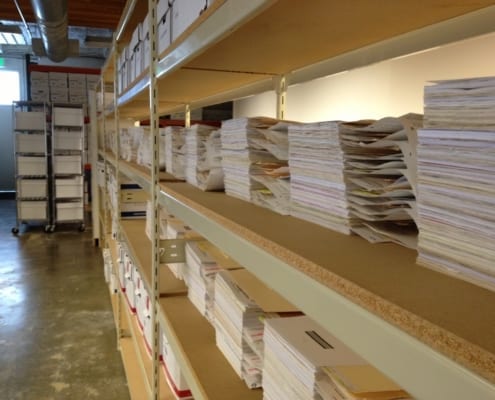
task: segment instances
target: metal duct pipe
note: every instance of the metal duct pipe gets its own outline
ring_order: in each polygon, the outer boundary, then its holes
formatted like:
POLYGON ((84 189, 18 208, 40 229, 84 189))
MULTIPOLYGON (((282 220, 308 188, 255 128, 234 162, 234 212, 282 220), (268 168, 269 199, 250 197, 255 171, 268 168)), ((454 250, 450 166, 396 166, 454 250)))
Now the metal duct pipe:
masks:
POLYGON ((48 58, 55 62, 60 62, 66 59, 69 51, 68 28, 67 0, 30 0, 40 29, 42 41, 48 58))

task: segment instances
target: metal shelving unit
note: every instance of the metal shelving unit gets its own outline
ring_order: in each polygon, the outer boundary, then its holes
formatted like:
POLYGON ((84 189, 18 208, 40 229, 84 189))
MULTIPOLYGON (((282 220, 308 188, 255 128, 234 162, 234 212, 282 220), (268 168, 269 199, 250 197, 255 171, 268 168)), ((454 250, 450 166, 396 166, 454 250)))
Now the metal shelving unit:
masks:
MULTIPOLYGON (((159 183, 156 156, 152 174, 100 152, 121 173, 140 184, 154 199, 154 211, 162 204, 171 212, 231 256, 350 347, 419 399, 465 399, 490 400, 495 398, 495 350, 494 311, 483 305, 495 303, 495 294, 416 266, 414 252, 393 245, 373 246, 356 238, 343 236, 290 217, 285 218, 222 194, 201 192, 184 183, 159 183), (465 319, 466 328, 458 319, 465 319)), ((310 3, 278 0, 217 0, 180 39, 157 60, 156 49, 151 54, 151 71, 116 97, 115 117, 117 133, 119 118, 155 119, 157 115, 216 103, 275 88, 281 77, 292 84, 493 31, 495 1, 433 1, 419 9, 415 1, 390 2, 379 8, 371 2, 352 1, 343 3, 318 0, 310 3)), ((194 346, 183 330, 194 326, 195 317, 182 298, 155 298, 160 278, 158 273, 157 222, 145 258, 135 255, 152 297, 156 332, 159 324, 167 333, 195 399, 217 399, 218 394, 207 386, 206 375, 198 369, 192 350, 194 346)), ((125 42, 136 25, 134 0, 129 2, 119 28, 113 57, 118 58, 120 45, 125 42)), ((136 239, 125 223, 121 227, 120 240, 132 246, 136 239)), ((156 377, 158 369, 155 345, 153 370, 156 377)), ((152 386, 152 398, 157 399, 156 378, 152 386)), ((153 10, 157 2, 151 0, 148 9, 153 10)))
POLYGON ((12 228, 12 234, 18 234, 20 225, 32 222, 45 223, 45 231, 49 229, 51 222, 49 195, 50 182, 49 177, 49 154, 50 132, 46 122, 49 115, 49 108, 47 103, 18 101, 13 103, 13 113, 14 119, 13 124, 15 136, 15 151, 16 197, 16 226, 12 228))

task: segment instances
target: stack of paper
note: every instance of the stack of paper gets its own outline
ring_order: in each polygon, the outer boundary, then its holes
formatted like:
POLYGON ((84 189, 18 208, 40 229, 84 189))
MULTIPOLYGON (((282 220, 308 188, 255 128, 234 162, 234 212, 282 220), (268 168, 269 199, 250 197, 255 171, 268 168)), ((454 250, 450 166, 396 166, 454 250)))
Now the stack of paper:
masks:
POLYGON ((289 213, 289 192, 290 188, 289 181, 290 176, 288 165, 288 123, 269 118, 257 117, 259 118, 242 118, 229 120, 222 123, 221 135, 222 151, 222 165, 225 176, 225 189, 227 194, 236 197, 249 201, 261 206, 269 208, 281 214, 285 215, 289 213))
POLYGON ((417 243, 417 230, 414 220, 416 216, 415 190, 416 182, 415 174, 416 166, 415 157, 416 129, 422 126, 422 115, 408 114, 398 118, 385 118, 375 121, 361 121, 350 123, 343 123, 339 126, 341 145, 344 152, 347 198, 352 224, 352 231, 373 242, 393 241, 408 247, 416 249, 417 243))
POLYGON ((241 266, 215 246, 206 240, 200 240, 196 241, 189 241, 186 245, 186 262, 187 266, 183 274, 185 283, 188 287, 188 296, 191 301, 202 314, 213 324, 214 320, 214 309, 215 277, 218 272, 222 270, 233 270, 243 268, 241 266))
POLYGON ((324 122, 295 125, 289 126, 289 163, 291 176, 290 187, 290 213, 294 216, 323 226, 342 233, 350 234, 350 216, 347 204, 346 193, 346 186, 344 178, 344 154, 340 146, 339 133, 340 122, 324 122))
POLYGON ((128 127, 130 128, 122 128, 120 131, 120 158, 126 161, 131 162, 136 162, 139 145, 141 138, 141 132, 140 128, 128 127))
POLYGON ((263 321, 267 318, 273 318, 297 312, 295 307, 261 282, 255 276, 245 269, 218 272, 215 281, 215 300, 214 304, 216 336, 217 345, 228 360, 234 369, 250 388, 256 388, 261 386, 262 376, 262 367, 264 355, 263 344, 264 325, 263 321))
POLYGON ((250 347, 243 338, 243 331, 248 328, 254 331, 258 331, 262 329, 261 317, 263 317, 263 312, 260 307, 243 292, 234 282, 227 271, 217 273, 215 281, 215 304, 214 308, 215 316, 216 344, 239 376, 244 379, 248 386, 252 388, 260 387, 261 383, 261 373, 262 361, 250 347))
POLYGON ((179 179, 185 179, 185 135, 184 128, 173 126, 165 127, 165 157, 166 171, 179 179))
POLYGON ((185 176, 187 182, 203 190, 220 190, 224 189, 223 172, 221 164, 221 148, 220 131, 210 126, 197 124, 186 129, 186 158, 185 176))
POLYGON ((271 400, 302 399, 351 399, 355 397, 345 397, 344 392, 340 392, 335 388, 342 386, 349 387, 350 392, 374 391, 375 397, 383 400, 407 397, 407 394, 374 369, 369 366, 366 362, 307 316, 272 319, 266 320, 264 337, 265 347, 265 355, 263 369, 263 379, 264 399, 271 400), (336 381, 335 376, 339 377, 343 382, 336 381), (353 386, 352 382, 357 382, 359 386, 353 386))
POLYGON ((432 82, 432 85, 425 86, 424 97, 424 101, 425 127, 431 129, 481 130, 486 131, 495 131, 495 77, 484 77, 479 78, 437 81, 432 82))
POLYGON ((454 275, 494 290, 495 283, 495 126, 493 117, 495 109, 494 86, 495 78, 477 79, 441 82, 425 89, 425 129, 418 131, 418 203, 419 251, 418 262, 431 267, 454 275), (440 119, 439 109, 445 117, 440 119), (445 129, 430 129, 440 128, 442 123, 445 129))

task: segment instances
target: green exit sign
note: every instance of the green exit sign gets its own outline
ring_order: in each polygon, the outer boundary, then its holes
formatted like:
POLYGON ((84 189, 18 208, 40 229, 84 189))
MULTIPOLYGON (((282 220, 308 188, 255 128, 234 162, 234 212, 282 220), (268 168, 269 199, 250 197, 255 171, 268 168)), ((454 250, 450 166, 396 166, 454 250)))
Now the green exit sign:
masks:
POLYGON ((0 68, 4 68, 5 66, 5 60, 4 58, 0 58, 0 68))

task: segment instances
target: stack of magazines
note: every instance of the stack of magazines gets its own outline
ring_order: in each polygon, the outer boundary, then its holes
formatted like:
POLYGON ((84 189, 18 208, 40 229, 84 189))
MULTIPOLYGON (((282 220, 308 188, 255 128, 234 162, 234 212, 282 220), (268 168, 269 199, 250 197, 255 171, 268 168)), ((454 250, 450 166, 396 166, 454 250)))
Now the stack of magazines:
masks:
POLYGON ((495 78, 480 78, 436 82, 425 88, 425 129, 418 131, 418 199, 419 251, 418 262, 425 265, 462 278, 491 289, 495 289, 495 126, 495 78))

